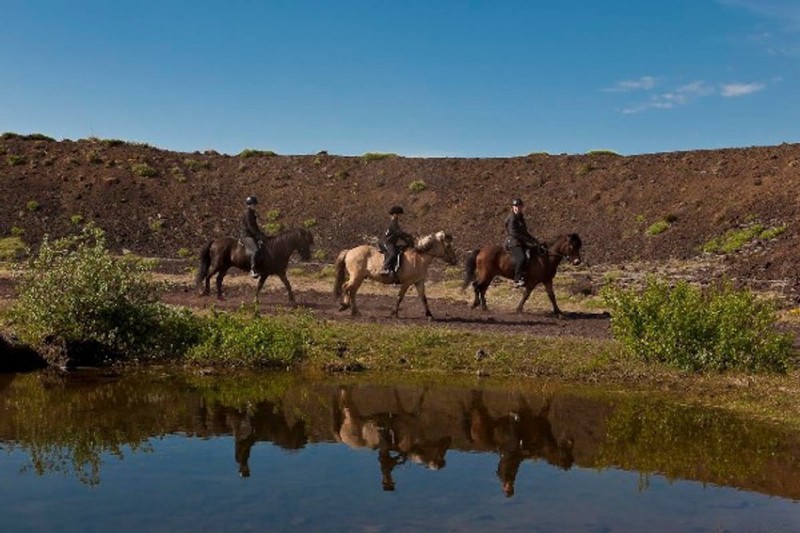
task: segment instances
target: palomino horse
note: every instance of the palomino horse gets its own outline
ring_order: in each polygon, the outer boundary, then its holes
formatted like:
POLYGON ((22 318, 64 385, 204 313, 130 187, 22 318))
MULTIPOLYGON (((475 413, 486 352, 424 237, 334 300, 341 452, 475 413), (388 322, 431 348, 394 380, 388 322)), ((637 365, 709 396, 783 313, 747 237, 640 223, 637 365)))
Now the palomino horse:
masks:
MULTIPOLYGON (((267 238, 262 245, 256 266, 259 277, 254 301, 259 302, 259 294, 265 282, 270 275, 278 275, 286 288, 290 302, 295 302, 291 286, 286 275, 289 259, 294 252, 298 251, 303 261, 310 260, 313 235, 306 228, 295 228, 267 238)), ((217 298, 222 300, 222 281, 228 270, 234 266, 249 273, 250 267, 250 260, 245 247, 237 239, 226 237, 212 240, 202 249, 200 256, 200 264, 196 280, 197 287, 204 283, 202 295, 208 295, 210 291, 210 278, 216 273, 217 298)))
POLYGON ((441 258, 449 264, 456 264, 457 260, 450 235, 442 231, 420 238, 414 247, 404 251, 396 281, 392 275, 380 275, 384 258, 380 250, 370 245, 363 245, 342 251, 335 262, 336 276, 334 287, 334 295, 341 300, 340 311, 350 308, 353 316, 359 315, 356 302, 356 294, 363 281, 368 278, 384 284, 400 283, 400 289, 392 315, 397 317, 400 305, 408 288, 414 285, 423 304, 426 317, 432 318, 425 293, 424 283, 426 279, 428 267, 434 258, 441 258), (349 274, 349 280, 345 283, 345 273, 349 274))
MULTIPOLYGON (((581 263, 581 251, 582 241, 576 233, 560 236, 546 245, 541 253, 537 255, 532 251, 525 275, 524 293, 516 308, 516 312, 520 313, 532 290, 538 283, 543 283, 556 315, 561 315, 553 289, 552 281, 562 259, 567 258, 574 266, 581 263)), ((475 295, 472 308, 480 306, 483 311, 487 309, 485 293, 495 276, 499 275, 510 279, 514 279, 514 269, 512 257, 503 247, 496 245, 487 245, 470 253, 465 263, 465 275, 462 290, 471 282, 473 286, 475 295)))

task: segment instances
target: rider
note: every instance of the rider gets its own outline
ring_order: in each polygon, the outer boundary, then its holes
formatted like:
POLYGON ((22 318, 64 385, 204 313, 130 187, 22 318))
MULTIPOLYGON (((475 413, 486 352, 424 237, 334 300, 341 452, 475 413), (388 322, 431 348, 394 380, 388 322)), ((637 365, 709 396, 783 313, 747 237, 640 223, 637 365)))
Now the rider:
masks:
POLYGON ((511 254, 515 268, 515 276, 514 274, 515 287, 523 287, 525 283, 524 275, 527 265, 527 249, 541 247, 540 242, 528 232, 523 212, 523 203, 521 199, 517 198, 511 201, 512 211, 505 220, 505 228, 507 236, 506 243, 506 247, 511 254))
POLYGON ((265 234, 261 230, 258 224, 255 207, 258 203, 256 196, 248 196, 245 201, 247 207, 242 216, 240 226, 240 237, 245 247, 250 254, 251 276, 255 278, 260 277, 256 270, 256 260, 261 248, 262 243, 265 238, 265 234))
POLYGON ((383 267, 380 273, 382 275, 389 275, 393 273, 399 251, 398 242, 403 240, 408 246, 413 246, 414 242, 413 237, 409 234, 401 230, 399 223, 399 218, 404 212, 403 208, 399 206, 393 206, 389 211, 391 221, 389 227, 384 234, 381 241, 385 248, 385 255, 383 267))

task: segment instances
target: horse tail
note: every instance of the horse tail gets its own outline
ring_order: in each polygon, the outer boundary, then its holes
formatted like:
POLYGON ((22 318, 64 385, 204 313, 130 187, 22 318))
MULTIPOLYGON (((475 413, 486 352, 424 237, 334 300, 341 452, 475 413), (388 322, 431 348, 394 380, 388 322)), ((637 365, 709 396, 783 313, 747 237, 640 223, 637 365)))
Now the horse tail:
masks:
POLYGON ((470 251, 465 262, 465 268, 464 279, 462 283, 461 290, 465 290, 468 285, 472 282, 476 280, 477 257, 480 250, 476 249, 470 251))
POLYGON ((209 241, 203 248, 200 253, 200 263, 195 282, 198 287, 202 284, 208 275, 211 263, 211 246, 214 241, 209 241))
POLYGON ((346 271, 345 264, 345 260, 348 250, 345 250, 340 253, 335 262, 335 271, 334 294, 336 298, 342 297, 342 291, 345 280, 346 271))

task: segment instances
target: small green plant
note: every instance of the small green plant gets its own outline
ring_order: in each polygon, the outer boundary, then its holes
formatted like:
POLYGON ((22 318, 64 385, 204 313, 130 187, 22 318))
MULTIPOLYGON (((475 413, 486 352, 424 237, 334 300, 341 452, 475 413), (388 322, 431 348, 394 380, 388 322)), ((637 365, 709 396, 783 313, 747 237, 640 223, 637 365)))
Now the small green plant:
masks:
POLYGON ((761 235, 765 230, 764 226, 759 223, 755 223, 743 228, 733 229, 728 231, 721 236, 713 239, 703 245, 702 251, 710 253, 732 253, 737 251, 761 235))
POLYGON ((150 229, 154 232, 159 232, 164 227, 164 223, 163 219, 157 219, 152 219, 149 224, 150 229))
POLYGON ((89 150, 85 155, 86 161, 91 164, 99 164, 104 162, 102 158, 97 151, 93 150, 89 150))
POLYGON ((184 247, 181 248, 177 250, 177 255, 182 258, 188 258, 192 256, 193 255, 192 251, 188 248, 184 247))
POLYGON ((276 209, 274 209, 267 211, 265 215, 265 219, 268 221, 275 221, 279 219, 281 215, 280 210, 276 209))
POLYGON ((367 152, 362 155, 362 159, 366 161, 374 161, 398 157, 396 153, 383 153, 371 152, 367 152))
POLYGON ((153 177, 157 175, 157 170, 146 163, 135 163, 131 165, 131 171, 136 175, 143 177, 153 177))
POLYGON ((40 141, 55 142, 55 139, 53 138, 40 133, 33 133, 22 137, 28 140, 40 141))
POLYGON ((310 229, 316 226, 317 222, 315 218, 311 218, 303 221, 301 225, 306 229, 310 229))
POLYGON ((670 223, 665 220, 659 220, 648 227, 644 232, 649 236, 656 236, 666 231, 670 227, 670 223))
POLYGON ((0 261, 15 261, 25 250, 26 246, 23 240, 18 236, 0 238, 0 261))
POLYGON ((15 226, 11 227, 10 232, 12 236, 19 237, 23 235, 25 231, 24 228, 18 227, 19 226, 15 226))
POLYGON ((73 225, 79 225, 84 221, 84 217, 79 214, 75 214, 70 217, 70 223, 73 225))
POLYGON ((787 227, 786 225, 779 226, 768 228, 762 231, 759 235, 759 239, 766 240, 771 240, 777 237, 786 231, 787 227))
POLYGON ((197 171, 209 168, 209 163, 205 161, 201 161, 193 159, 185 159, 183 164, 192 171, 197 171))
POLYGON ((427 184, 422 180, 415 180, 410 183, 408 187, 411 192, 416 194, 421 192, 427 189, 427 184))
POLYGON ((109 147, 121 146, 127 144, 126 141, 119 139, 104 139, 100 141, 100 142, 106 146, 109 147))
POLYGON ((34 200, 29 200, 26 205, 26 209, 31 212, 34 212, 39 210, 40 205, 38 201, 34 200))
POLYGON ((13 166, 17 166, 24 165, 27 161, 25 157, 20 155, 14 154, 9 154, 6 158, 9 165, 13 166))
POLYGON ((312 254, 312 258, 316 261, 320 261, 319 262, 323 261, 327 259, 327 254, 324 250, 317 248, 319 249, 314 250, 312 254))
POLYGON ((286 367, 305 357, 309 338, 309 330, 313 320, 309 314, 299 313, 266 317, 252 316, 244 312, 234 313, 215 313, 205 321, 200 342, 189 350, 187 357, 188 362, 207 365, 223 365, 228 368, 233 367, 286 367))
POLYGON ((267 222, 264 226, 265 233, 268 235, 277 235, 283 229, 283 225, 279 222, 271 221, 272 222, 267 222))
POLYGON ((343 181, 349 178, 349 172, 345 170, 340 170, 335 173, 334 178, 340 181, 343 181))
POLYGON ((594 167, 589 163, 581 163, 583 164, 579 165, 575 171, 575 175, 578 176, 583 176, 588 174, 592 171, 594 167))
POLYGON ((716 370, 770 371, 782 373, 786 370, 793 343, 791 335, 776 331, 777 316, 774 303, 758 299, 748 290, 735 290, 729 285, 703 291, 682 281, 672 287, 665 282, 649 279, 642 292, 608 285, 603 289, 603 297, 612 314, 612 332, 630 353, 648 362, 663 362, 689 371, 716 370))
POLYGON ((620 155, 616 152, 612 150, 608 149, 594 149, 596 150, 591 150, 587 152, 587 155, 594 156, 601 155, 605 155, 618 156, 620 155))

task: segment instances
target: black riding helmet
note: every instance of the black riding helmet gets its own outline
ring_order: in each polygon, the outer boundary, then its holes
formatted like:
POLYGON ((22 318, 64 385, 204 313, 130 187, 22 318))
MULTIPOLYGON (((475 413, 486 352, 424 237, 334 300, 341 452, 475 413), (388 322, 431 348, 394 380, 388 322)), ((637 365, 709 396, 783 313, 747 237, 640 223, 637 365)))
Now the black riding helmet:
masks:
POLYGON ((403 208, 399 206, 394 206, 390 208, 389 213, 391 215, 399 214, 403 214, 404 212, 403 208))
POLYGON ((518 198, 516 198, 512 200, 511 205, 513 206, 517 206, 521 207, 524 205, 522 200, 518 198))
POLYGON ((245 201, 246 205, 254 205, 258 204, 258 199, 254 196, 248 196, 245 201))

